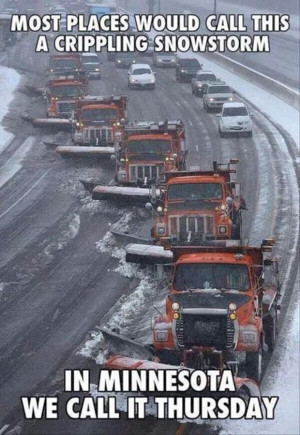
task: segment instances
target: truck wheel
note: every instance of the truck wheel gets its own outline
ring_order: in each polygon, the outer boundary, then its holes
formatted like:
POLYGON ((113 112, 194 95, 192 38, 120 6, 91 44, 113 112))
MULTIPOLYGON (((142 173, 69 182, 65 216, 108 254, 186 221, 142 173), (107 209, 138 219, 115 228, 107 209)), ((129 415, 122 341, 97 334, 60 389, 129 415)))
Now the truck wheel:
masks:
POLYGON ((259 383, 261 381, 262 371, 262 347, 260 346, 259 350, 256 352, 247 352, 246 355, 246 373, 247 377, 259 383))
POLYGON ((275 308, 273 308, 269 316, 265 321, 264 329, 265 331, 265 339, 266 343, 268 346, 268 352, 271 353, 273 352, 275 348, 278 331, 277 324, 277 312, 275 308))
POLYGON ((252 137, 252 129, 251 131, 247 133, 247 135, 248 137, 252 137))

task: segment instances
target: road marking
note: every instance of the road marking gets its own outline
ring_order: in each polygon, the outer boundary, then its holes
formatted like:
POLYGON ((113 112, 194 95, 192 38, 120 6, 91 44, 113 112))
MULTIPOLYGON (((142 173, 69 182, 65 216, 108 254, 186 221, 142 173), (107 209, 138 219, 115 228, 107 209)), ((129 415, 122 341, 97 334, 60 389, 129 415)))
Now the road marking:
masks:
POLYGON ((181 107, 181 104, 177 101, 175 101, 176 105, 180 107, 181 107))
POLYGON ((4 433, 9 427, 9 425, 7 424, 3 426, 0 430, 0 435, 4 434, 4 433))
POLYGON ((199 147, 200 146, 196 145, 196 150, 199 151, 199 147))
POLYGON ((0 187, 4 186, 22 167, 22 162, 33 145, 35 138, 33 137, 28 137, 23 143, 7 161, 1 168, 0 187))
POLYGON ((189 123, 192 128, 193 126, 193 124, 191 120, 189 120, 189 123))
POLYGON ((112 178, 109 183, 109 185, 113 185, 112 184, 114 180, 112 178))
MULTIPOLYGON (((1 218, 4 216, 13 208, 29 194, 40 182, 41 181, 44 179, 51 169, 50 167, 38 180, 34 183, 28 191, 13 204, 4 212, 0 215, 0 219, 1 218)), ((1 435, 1 432, 0 434, 1 435)))

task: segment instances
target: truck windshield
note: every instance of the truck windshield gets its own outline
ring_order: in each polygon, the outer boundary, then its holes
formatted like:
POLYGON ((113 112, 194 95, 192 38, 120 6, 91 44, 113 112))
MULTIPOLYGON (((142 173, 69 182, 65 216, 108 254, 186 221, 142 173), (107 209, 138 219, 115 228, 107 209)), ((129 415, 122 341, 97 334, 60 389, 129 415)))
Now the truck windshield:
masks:
POLYGON ((248 113, 246 108, 244 107, 225 107, 223 110, 222 115, 223 117, 240 116, 248 116, 248 113))
POLYGON ((138 140, 134 141, 129 141, 128 144, 128 152, 134 154, 147 153, 162 154, 166 154, 171 152, 171 148, 170 141, 168 140, 138 140))
POLYGON ((208 94, 212 94, 219 93, 217 94, 224 93, 232 93, 231 88, 228 86, 209 86, 207 92, 208 94))
POLYGON ((198 74, 196 80, 199 81, 216 81, 216 76, 213 74, 198 74))
POLYGON ((135 69, 132 71, 132 75, 138 75, 151 74, 151 70, 148 68, 137 68, 139 69, 135 69))
POLYGON ((51 87, 51 94, 55 97, 77 97, 81 96, 85 93, 84 92, 82 87, 78 85, 65 85, 63 86, 51 87))
POLYGON ((174 290, 182 291, 200 289, 220 289, 245 291, 249 289, 250 285, 248 270, 247 265, 219 263, 194 263, 190 264, 179 264, 176 268, 173 284, 174 290))
POLYGON ((83 109, 81 113, 81 119, 85 121, 111 121, 116 119, 117 117, 116 110, 114 109, 110 109, 100 108, 98 109, 83 109))
POLYGON ((51 69, 74 70, 77 68, 77 63, 75 59, 52 59, 50 63, 50 67, 51 69))
POLYGON ((168 189, 168 200, 175 200, 194 201, 206 199, 213 199, 218 200, 222 199, 223 195, 222 190, 222 185, 219 183, 187 183, 183 184, 171 184, 168 189))
POLYGON ((97 56, 84 56, 83 55, 82 60, 84 64, 90 64, 88 63, 95 64, 99 64, 99 60, 97 56))

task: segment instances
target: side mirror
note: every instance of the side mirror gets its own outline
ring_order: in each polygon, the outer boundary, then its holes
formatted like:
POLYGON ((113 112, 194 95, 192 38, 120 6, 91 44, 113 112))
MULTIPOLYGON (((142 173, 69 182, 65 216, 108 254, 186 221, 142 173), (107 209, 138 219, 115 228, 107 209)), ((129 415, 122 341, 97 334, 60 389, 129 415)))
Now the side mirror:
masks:
POLYGON ((152 208, 153 208, 151 203, 149 202, 148 201, 145 205, 145 209, 148 210, 152 210, 152 208))
POLYGON ((215 117, 221 117, 221 114, 219 113, 215 115, 217 116, 215 117))
POLYGON ((132 72, 128 71, 128 75, 132 74, 130 73, 132 72))
POLYGON ((110 156, 110 160, 112 161, 116 161, 116 156, 117 155, 113 154, 110 156))
POLYGON ((156 75, 156 72, 153 72, 153 75, 156 75))

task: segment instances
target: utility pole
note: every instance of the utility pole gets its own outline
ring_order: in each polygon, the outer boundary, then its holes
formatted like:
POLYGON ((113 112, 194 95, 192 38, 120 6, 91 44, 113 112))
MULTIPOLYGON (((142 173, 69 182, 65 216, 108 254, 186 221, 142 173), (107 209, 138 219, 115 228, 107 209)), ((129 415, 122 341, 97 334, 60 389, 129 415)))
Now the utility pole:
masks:
POLYGON ((214 13, 216 16, 217 12, 217 0, 214 0, 214 13))
POLYGON ((158 0, 158 6, 157 10, 158 8, 158 13, 162 12, 161 11, 161 0, 158 0))

